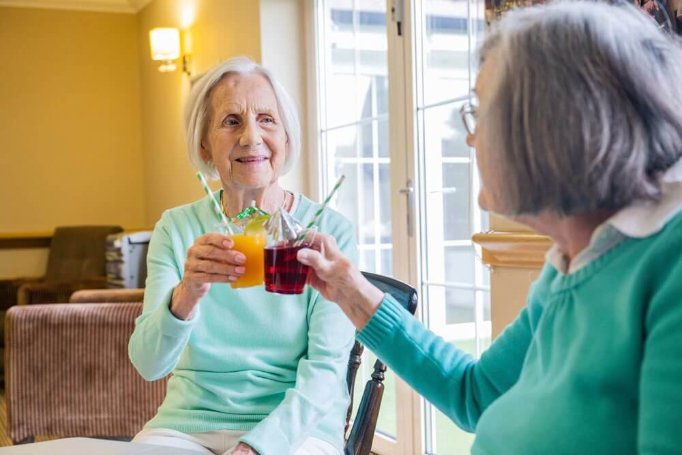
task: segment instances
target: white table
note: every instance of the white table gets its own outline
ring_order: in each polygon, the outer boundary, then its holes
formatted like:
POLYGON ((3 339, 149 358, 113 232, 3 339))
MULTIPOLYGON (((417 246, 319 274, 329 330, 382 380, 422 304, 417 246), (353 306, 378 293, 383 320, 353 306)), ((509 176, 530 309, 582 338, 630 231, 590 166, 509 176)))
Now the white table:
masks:
POLYGON ((105 455, 196 455, 200 452, 177 448, 110 440, 86 438, 66 438, 42 442, 18 445, 0 448, 0 454, 5 455, 78 455, 82 454, 105 455))

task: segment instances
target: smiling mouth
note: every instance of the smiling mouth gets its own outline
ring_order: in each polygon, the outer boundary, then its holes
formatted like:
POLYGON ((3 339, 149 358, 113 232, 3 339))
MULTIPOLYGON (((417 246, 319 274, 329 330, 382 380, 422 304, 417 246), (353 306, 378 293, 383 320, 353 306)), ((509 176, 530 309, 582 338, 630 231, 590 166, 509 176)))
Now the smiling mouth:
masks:
POLYGON ((264 156, 253 156, 251 157, 244 157, 236 159, 237 162, 247 164, 252 163, 256 163, 266 161, 268 160, 268 158, 264 156))

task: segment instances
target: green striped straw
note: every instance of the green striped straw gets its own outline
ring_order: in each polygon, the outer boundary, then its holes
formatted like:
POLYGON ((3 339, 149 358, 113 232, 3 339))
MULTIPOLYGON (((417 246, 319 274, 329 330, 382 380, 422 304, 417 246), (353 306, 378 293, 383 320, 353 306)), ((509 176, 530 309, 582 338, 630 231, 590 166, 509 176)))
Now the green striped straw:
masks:
POLYGON ((224 224, 228 235, 234 235, 234 231, 231 227, 229 222, 213 192, 209 186, 205 178, 201 172, 197 172, 197 176, 212 203, 214 209, 217 215, 224 224))
POLYGON ((345 179, 345 175, 341 175, 332 189, 326 198, 325 198, 320 207, 315 213, 311 221, 307 225, 296 240, 296 242, 300 242, 304 239, 306 234, 306 230, 310 229, 318 223, 322 213, 330 201, 345 179))

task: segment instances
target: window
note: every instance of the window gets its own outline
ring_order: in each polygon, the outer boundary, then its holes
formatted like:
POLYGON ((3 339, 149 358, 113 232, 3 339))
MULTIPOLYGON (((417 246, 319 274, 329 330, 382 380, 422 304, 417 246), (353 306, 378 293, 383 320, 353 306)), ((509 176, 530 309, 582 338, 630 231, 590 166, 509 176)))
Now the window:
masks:
POLYGON ((319 52, 320 74, 320 123, 319 140, 323 151, 321 159, 328 189, 342 173, 348 179, 342 188, 345 196, 337 208, 359 227, 358 234, 361 269, 391 275, 391 231, 390 194, 388 184, 390 173, 390 162, 388 142, 388 82, 386 25, 383 1, 362 0, 362 10, 354 7, 351 1, 329 0, 318 10, 318 31, 322 45, 319 52))
MULTIPOLYGON (((318 140, 322 197, 342 173, 347 179, 339 193, 337 208, 357 225, 361 269, 395 276, 415 285, 419 291, 421 320, 438 334, 476 356, 490 343, 489 277, 470 238, 473 233, 487 229, 487 219, 477 207, 478 177, 472 151, 466 146, 458 109, 468 98, 476 74, 476 46, 483 33, 483 0, 416 0, 404 5, 400 36, 397 25, 384 0, 322 0, 311 2, 316 31, 318 140)), ((387 378, 375 449, 380 453, 427 453, 450 454, 468 453, 472 437, 463 432, 428 404, 423 403, 391 374, 387 378)), ((369 368, 373 360, 365 358, 362 363, 369 368)))

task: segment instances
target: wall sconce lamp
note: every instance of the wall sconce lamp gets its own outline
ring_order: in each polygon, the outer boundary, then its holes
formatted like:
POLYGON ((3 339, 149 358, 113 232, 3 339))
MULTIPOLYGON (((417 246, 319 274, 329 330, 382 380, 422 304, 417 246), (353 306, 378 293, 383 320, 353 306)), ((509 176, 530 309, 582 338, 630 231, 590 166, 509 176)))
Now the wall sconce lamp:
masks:
POLYGON ((174 61, 182 57, 182 71, 188 75, 192 75, 189 67, 190 63, 190 56, 186 54, 181 56, 180 41, 180 31, 176 28, 155 28, 149 31, 150 39, 150 44, 152 60, 162 62, 158 69, 162 72, 171 72, 175 71, 177 67, 174 61))

